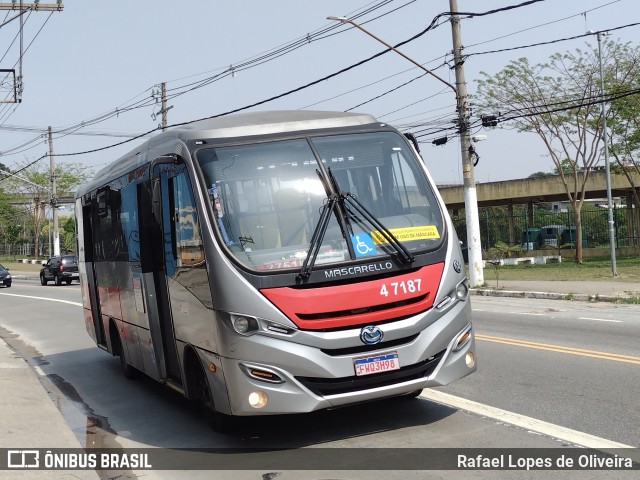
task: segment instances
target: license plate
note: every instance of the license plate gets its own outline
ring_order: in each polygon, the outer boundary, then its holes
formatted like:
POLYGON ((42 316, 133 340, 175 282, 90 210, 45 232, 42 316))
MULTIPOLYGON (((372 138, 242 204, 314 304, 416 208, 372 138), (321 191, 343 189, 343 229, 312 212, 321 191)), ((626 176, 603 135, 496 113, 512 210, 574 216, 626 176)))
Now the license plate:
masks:
POLYGON ((362 376, 401 369, 397 353, 393 352, 394 353, 385 354, 373 357, 362 358, 354 360, 354 363, 356 376, 362 376))

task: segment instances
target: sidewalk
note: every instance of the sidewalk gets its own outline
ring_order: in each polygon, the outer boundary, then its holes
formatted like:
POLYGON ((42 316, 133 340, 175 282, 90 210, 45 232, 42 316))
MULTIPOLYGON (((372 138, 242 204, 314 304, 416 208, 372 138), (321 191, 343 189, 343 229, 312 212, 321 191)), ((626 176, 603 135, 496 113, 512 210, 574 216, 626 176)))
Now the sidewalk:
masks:
MULTIPOLYGON (((36 371, 29 366, 24 359, 10 349, 4 340, 0 338, 0 411, 0 448, 14 449, 65 448, 82 448, 81 444, 69 427, 61 414, 39 380, 36 371)), ((68 477, 64 471, 43 471, 12 470, 0 472, 0 477, 16 479, 59 479, 68 477)), ((95 471, 74 470, 72 478, 85 479, 98 479, 95 471)))
POLYGON ((583 301, 593 301, 614 302, 626 299, 640 299, 640 282, 623 282, 611 280, 589 281, 553 281, 500 280, 497 288, 495 280, 487 281, 487 286, 470 290, 474 295, 531 298, 583 301))

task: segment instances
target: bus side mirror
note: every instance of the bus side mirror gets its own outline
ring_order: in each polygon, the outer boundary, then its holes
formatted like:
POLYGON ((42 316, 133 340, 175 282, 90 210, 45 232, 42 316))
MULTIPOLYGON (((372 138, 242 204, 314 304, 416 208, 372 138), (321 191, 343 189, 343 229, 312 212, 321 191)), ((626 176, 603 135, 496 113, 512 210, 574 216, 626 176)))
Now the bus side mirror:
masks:
POLYGON ((420 152, 419 144, 416 137, 411 133, 407 132, 408 133, 404 133, 404 135, 413 145, 415 149, 419 154, 420 152))
POLYGON ((152 198, 151 204, 152 214, 155 221, 156 225, 161 225, 162 221, 161 196, 161 187, 160 182, 158 178, 154 178, 152 181, 152 198))

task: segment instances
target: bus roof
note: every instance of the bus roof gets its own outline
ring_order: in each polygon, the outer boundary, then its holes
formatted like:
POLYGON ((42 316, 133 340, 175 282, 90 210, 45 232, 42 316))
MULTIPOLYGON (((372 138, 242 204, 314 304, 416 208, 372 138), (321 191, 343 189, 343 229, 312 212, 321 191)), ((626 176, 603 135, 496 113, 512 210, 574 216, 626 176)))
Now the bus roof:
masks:
POLYGON ((343 112, 295 110, 288 110, 284 111, 271 111, 242 113, 193 122, 182 127, 177 127, 177 131, 184 131, 184 138, 196 138, 200 137, 213 138, 228 138, 311 130, 326 128, 346 127, 371 124, 378 122, 373 116, 366 114, 343 112))
POLYGON ((134 169, 142 164, 139 155, 172 140, 220 139, 245 137, 334 128, 354 127, 379 123, 374 117, 368 114, 346 112, 299 110, 281 110, 240 113, 197 121, 172 128, 153 137, 97 172, 93 179, 78 189, 76 196, 82 195, 118 176, 134 169))

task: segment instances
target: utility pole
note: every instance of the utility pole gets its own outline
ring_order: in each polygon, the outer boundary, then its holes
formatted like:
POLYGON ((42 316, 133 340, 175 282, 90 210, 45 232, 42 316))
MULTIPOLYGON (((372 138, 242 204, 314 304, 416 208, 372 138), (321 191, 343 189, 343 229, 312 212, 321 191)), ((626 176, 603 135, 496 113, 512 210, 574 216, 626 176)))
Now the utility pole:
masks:
POLYGON ((167 117, 166 94, 166 82, 162 82, 161 85, 161 102, 162 124, 162 130, 163 132, 166 128, 167 124, 167 117))
MULTIPOLYGON (((326 19, 348 23, 370 36, 391 50, 405 58, 424 71, 448 86, 456 96, 459 130, 461 139, 463 173, 465 171, 464 195, 466 218, 467 241, 469 257, 470 283, 472 287, 482 286, 484 282, 477 199, 471 156, 477 156, 471 144, 469 132, 469 112, 467 98, 466 85, 464 77, 463 63, 461 59, 461 44, 458 18, 455 14, 452 18, 452 30, 454 42, 454 56, 456 64, 456 87, 436 74, 364 28, 352 20, 345 17, 335 16, 330 16, 326 19)), ((457 2, 453 0, 450 3, 452 12, 457 12, 457 2)))
POLYGON ((15 0, 11 3, 0 3, 0 11, 4 10, 19 11, 29 10, 36 11, 43 11, 48 12, 63 11, 64 6, 61 0, 54 3, 47 4, 38 2, 24 4, 22 0, 18 4, 15 0))
POLYGON ((53 151, 52 132, 51 126, 48 126, 48 133, 49 153, 50 161, 50 170, 51 192, 51 197, 50 202, 52 210, 53 224, 53 235, 54 255, 60 255, 60 246, 59 233, 58 220, 57 203, 56 182, 54 159, 53 151))
MULTIPOLYGON (((158 103, 157 95, 160 95, 161 107, 159 114, 161 114, 161 123, 158 125, 164 132, 167 126, 167 113, 173 106, 167 107, 166 82, 162 82, 160 85, 160 90, 158 91, 152 90, 152 96, 155 100, 156 104, 158 103)), ((155 112, 150 115, 155 122, 157 115, 155 112)))
POLYGON ((461 149, 465 211, 467 231, 467 245, 468 249, 470 282, 472 287, 476 287, 484 285, 481 242, 473 159, 476 154, 471 142, 469 127, 469 119, 470 115, 464 68, 464 60, 462 56, 462 45, 457 0, 449 0, 451 16, 451 21, 456 82, 456 100, 461 149))
POLYGON ((19 37, 20 52, 18 74, 14 83, 15 99, 15 103, 20 103, 22 98, 23 86, 22 59, 24 54, 23 41, 24 14, 28 11, 36 11, 51 12, 62 11, 64 7, 62 0, 59 0, 55 3, 47 4, 41 3, 37 0, 32 3, 25 4, 23 0, 20 0, 19 3, 14 0, 10 3, 4 3, 0 4, 0 11, 4 10, 18 12, 18 14, 10 19, 4 21, 0 27, 8 23, 17 18, 20 18, 19 37))
POLYGON ((607 35, 603 32, 597 32, 598 52, 600 79, 601 95, 603 99, 601 103, 601 110, 603 129, 605 164, 606 187, 607 193, 608 219, 610 249, 611 269, 612 278, 617 276, 616 256, 615 245, 615 228, 613 214, 613 205, 611 187, 611 180, 609 156, 607 132, 606 111, 604 96, 604 80, 601 47, 601 40, 602 36, 607 35))

